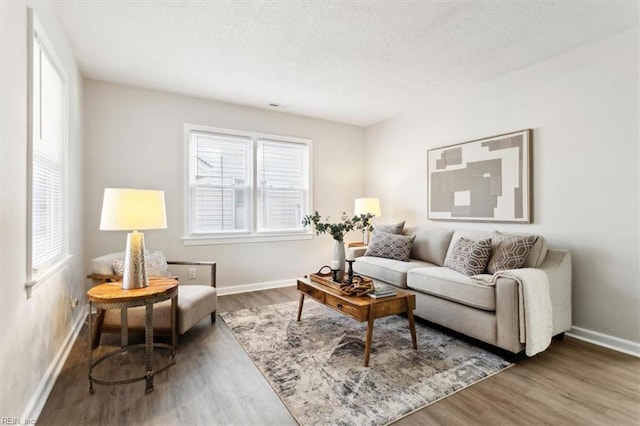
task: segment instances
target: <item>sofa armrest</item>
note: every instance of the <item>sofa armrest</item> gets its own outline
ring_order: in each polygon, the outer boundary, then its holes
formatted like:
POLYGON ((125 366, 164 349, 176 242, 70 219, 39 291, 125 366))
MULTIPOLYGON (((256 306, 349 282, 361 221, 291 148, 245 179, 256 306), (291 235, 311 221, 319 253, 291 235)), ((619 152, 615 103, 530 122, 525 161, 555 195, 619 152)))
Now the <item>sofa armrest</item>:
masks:
POLYGON ((512 278, 501 277, 496 280, 495 286, 496 294, 496 334, 497 346, 515 353, 522 351, 525 347, 520 341, 519 308, 518 299, 518 284, 512 278))
POLYGON ((539 268, 547 274, 549 282, 553 314, 553 336, 566 331, 570 330, 572 321, 572 269, 571 254, 569 251, 556 249, 549 249, 544 261, 539 268))
POLYGON ((364 255, 367 249, 367 246, 363 246, 359 247, 355 247, 347 248, 347 250, 348 252, 353 254, 353 258, 355 258, 360 257, 364 255))
MULTIPOLYGON (((544 261, 539 268, 547 274, 553 315, 552 320, 553 324, 552 335, 557 335, 571 329, 571 255, 567 250, 549 249, 544 261)), ((513 279, 502 277, 496 280, 496 296, 497 346, 510 350, 515 353, 519 352, 524 347, 519 341, 519 322, 518 285, 513 279)))

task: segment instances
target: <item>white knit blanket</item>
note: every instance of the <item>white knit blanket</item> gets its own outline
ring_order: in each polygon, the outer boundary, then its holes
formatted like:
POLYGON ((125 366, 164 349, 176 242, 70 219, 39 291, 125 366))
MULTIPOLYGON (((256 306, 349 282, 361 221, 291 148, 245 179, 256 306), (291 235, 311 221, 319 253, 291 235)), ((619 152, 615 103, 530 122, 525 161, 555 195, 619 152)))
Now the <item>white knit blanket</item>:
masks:
POLYGON ((520 342, 525 344, 525 352, 527 356, 532 356, 544 350, 549 346, 552 336, 552 310, 548 278, 544 271, 533 268, 497 271, 493 276, 483 275, 472 277, 474 281, 487 285, 495 285, 496 279, 502 277, 514 279, 518 284, 518 291, 520 338, 520 342))

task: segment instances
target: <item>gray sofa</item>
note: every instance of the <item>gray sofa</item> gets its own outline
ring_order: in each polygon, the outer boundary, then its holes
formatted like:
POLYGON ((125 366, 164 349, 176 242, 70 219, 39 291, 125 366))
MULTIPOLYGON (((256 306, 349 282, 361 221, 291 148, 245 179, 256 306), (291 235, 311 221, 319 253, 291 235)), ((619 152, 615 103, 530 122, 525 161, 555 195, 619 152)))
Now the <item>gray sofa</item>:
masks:
MULTIPOLYGON (((514 354, 522 353, 526 345, 520 342, 519 328, 518 283, 511 278, 497 278, 494 287, 477 283, 468 276, 444 266, 456 242, 461 238, 476 241, 493 237, 495 232, 453 230, 432 226, 413 226, 404 228, 403 235, 415 235, 408 262, 364 255, 366 248, 350 248, 356 258, 353 267, 355 273, 402 288, 416 295, 416 306, 415 315, 426 320, 471 337, 514 354)), ((525 260, 523 267, 542 269, 549 279, 552 308, 553 337, 560 335, 571 328, 571 255, 567 250, 548 249, 544 237, 539 237, 525 260)))

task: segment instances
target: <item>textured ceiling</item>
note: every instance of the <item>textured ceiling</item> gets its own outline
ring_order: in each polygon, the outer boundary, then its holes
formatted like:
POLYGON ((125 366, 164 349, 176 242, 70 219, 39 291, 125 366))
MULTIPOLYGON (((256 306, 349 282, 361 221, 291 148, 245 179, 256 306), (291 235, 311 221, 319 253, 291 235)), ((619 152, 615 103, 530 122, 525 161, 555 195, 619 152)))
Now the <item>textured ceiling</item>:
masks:
POLYGON ((638 25, 638 2, 550 1, 538 2, 400 1, 86 1, 54 1, 55 7, 72 43, 83 74, 90 78, 264 108, 271 103, 282 104, 285 112, 365 126, 401 113, 415 103, 447 95, 498 77, 552 56, 623 31, 638 25))

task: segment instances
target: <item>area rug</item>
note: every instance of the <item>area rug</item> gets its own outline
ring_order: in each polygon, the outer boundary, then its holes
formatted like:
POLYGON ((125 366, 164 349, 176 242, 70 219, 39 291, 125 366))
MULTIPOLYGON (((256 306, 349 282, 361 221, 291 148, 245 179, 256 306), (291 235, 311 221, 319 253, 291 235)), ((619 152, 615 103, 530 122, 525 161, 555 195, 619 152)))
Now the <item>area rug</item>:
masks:
POLYGON ((415 324, 419 350, 413 350, 406 316, 393 316, 375 320, 370 363, 368 368, 363 366, 366 323, 360 323, 307 298, 300 323, 296 321, 297 301, 224 313, 221 316, 239 342, 299 423, 303 425, 385 425, 488 377, 512 365, 503 358, 419 323, 415 324))

